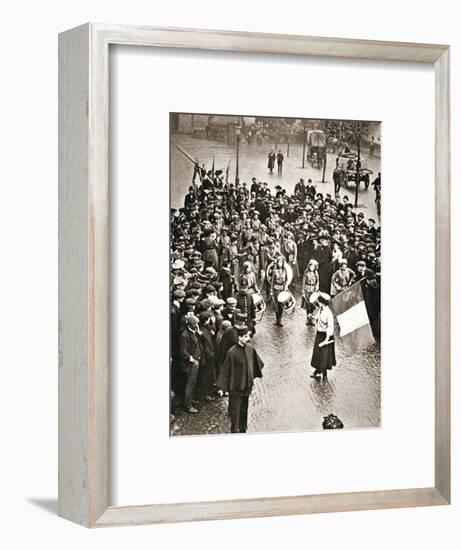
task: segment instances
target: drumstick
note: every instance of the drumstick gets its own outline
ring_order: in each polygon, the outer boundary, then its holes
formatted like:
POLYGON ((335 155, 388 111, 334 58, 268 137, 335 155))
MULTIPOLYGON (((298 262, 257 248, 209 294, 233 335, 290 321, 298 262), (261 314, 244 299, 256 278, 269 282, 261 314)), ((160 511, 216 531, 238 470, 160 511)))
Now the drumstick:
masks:
POLYGON ((334 343, 334 340, 332 339, 330 340, 326 340, 322 341, 319 345, 319 347, 322 347, 329 344, 334 343))

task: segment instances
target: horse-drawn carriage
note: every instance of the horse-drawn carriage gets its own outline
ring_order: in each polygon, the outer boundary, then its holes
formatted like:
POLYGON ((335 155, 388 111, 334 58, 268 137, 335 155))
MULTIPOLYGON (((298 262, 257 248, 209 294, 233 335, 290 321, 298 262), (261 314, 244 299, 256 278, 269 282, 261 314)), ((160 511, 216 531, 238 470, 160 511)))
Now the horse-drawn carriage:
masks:
POLYGON ((326 160, 326 137, 324 131, 320 130, 309 130, 307 133, 307 154, 306 152, 307 159, 313 168, 322 168, 323 164, 326 160))
POLYGON ((309 130, 307 133, 307 152, 306 154, 308 162, 311 164, 312 168, 322 168, 323 164, 326 159, 326 141, 325 132, 322 130, 309 130))
POLYGON ((374 172, 367 167, 367 159, 362 159, 359 161, 356 153, 349 152, 351 153, 345 153, 337 158, 337 167, 336 169, 340 171, 341 184, 348 189, 350 181, 355 184, 357 181, 357 172, 359 179, 359 184, 363 182, 366 190, 369 188, 370 182, 370 175, 374 172))

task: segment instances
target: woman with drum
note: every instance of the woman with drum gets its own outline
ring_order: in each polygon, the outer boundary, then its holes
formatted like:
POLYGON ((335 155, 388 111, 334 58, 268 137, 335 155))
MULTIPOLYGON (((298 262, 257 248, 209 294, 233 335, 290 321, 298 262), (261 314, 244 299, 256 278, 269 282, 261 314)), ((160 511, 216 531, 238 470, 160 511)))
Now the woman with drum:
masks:
POLYGON ((317 329, 311 363, 314 372, 310 377, 318 379, 322 376, 323 380, 327 380, 327 372, 333 368, 336 364, 334 336, 334 320, 332 311, 329 307, 330 297, 328 294, 321 292, 311 294, 310 301, 317 308, 313 315, 316 323, 317 329))
POLYGON ((303 307, 306 309, 306 325, 315 325, 315 322, 313 318, 313 314, 314 308, 310 301, 310 298, 314 292, 318 292, 319 288, 318 262, 314 259, 310 259, 303 275, 302 286, 303 307))
POLYGON ((273 301, 276 312, 276 320, 275 325, 282 327, 283 325, 281 321, 284 309, 283 304, 279 299, 279 294, 287 290, 288 282, 288 275, 283 256, 279 256, 276 261, 272 273, 270 284, 270 295, 273 301))
POLYGON ((257 279, 254 266, 251 261, 247 260, 243 262, 242 273, 241 277, 246 277, 248 284, 248 291, 252 293, 259 293, 259 289, 257 285, 257 279))

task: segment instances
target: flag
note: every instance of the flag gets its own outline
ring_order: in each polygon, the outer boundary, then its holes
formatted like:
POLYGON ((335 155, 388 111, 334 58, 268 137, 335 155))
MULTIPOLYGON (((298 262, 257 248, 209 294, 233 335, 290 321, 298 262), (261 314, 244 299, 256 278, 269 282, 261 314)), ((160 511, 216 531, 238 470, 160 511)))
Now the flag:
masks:
POLYGON ((226 171, 226 183, 228 183, 229 174, 230 162, 232 161, 229 161, 226 171))
POLYGON ((372 331, 362 291, 361 282, 359 281, 344 291, 335 296, 331 302, 331 308, 337 319, 340 329, 340 337, 349 342, 352 347, 356 349, 367 347, 375 342, 372 331))
POLYGON ((214 179, 215 171, 215 158, 213 155, 212 171, 212 176, 214 179))

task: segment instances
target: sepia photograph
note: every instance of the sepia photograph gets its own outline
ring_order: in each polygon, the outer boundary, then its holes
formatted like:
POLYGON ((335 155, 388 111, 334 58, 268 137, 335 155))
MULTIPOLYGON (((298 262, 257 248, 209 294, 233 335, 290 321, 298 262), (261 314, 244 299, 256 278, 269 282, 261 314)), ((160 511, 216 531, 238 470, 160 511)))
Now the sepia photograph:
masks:
POLYGON ((313 431, 329 429, 380 428, 381 421, 381 123, 377 121, 186 113, 170 113, 170 436, 313 431))

